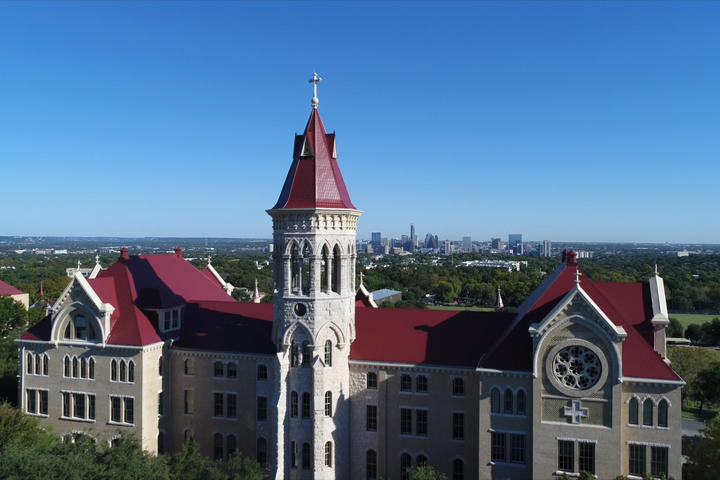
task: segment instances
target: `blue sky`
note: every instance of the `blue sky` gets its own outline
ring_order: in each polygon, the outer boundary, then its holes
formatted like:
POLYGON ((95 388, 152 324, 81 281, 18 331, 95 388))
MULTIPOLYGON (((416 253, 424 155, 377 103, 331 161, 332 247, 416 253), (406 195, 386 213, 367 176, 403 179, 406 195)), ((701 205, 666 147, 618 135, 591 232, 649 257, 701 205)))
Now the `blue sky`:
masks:
POLYGON ((339 161, 354 204, 365 212, 359 223, 359 238, 369 238, 371 230, 393 237, 407 232, 412 221, 421 239, 429 231, 452 240, 468 234, 479 240, 518 232, 526 239, 565 241, 720 242, 720 28, 719 2, 420 2, 317 2, 0 2, 0 202, 0 235, 66 235, 271 237, 271 222, 265 211, 275 203, 291 161, 293 134, 303 129, 310 111, 311 86, 306 81, 316 69, 325 80, 319 88, 320 110, 328 131, 337 130, 339 161))

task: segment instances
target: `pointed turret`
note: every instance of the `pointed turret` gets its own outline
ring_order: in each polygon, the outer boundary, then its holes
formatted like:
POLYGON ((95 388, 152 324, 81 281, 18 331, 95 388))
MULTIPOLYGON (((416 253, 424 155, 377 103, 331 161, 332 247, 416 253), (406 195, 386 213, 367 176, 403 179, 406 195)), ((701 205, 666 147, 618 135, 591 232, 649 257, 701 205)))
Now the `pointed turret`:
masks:
POLYGON ((252 302, 255 303, 260 303, 261 297, 260 292, 259 294, 257 279, 255 279, 255 286, 253 294, 251 298, 252 302))
POLYGON ((501 291, 500 287, 498 287, 497 292, 497 297, 495 307, 496 311, 502 311, 504 307, 503 299, 502 299, 501 295, 501 291))

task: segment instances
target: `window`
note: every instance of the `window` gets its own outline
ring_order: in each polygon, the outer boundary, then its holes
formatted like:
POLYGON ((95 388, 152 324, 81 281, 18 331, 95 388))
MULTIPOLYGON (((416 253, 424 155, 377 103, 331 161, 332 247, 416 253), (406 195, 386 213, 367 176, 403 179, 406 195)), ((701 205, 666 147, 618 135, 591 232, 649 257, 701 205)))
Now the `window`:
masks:
MULTIPOLYGON (((47 354, 43 354, 42 359, 43 357, 43 363, 42 374, 46 377, 49 373, 49 358, 47 354)), ((94 378, 94 371, 90 378, 94 378)), ((94 363, 94 361, 91 357, 90 361, 94 363)))
POLYGON ((290 462, 290 466, 294 468, 297 466, 297 446, 295 441, 291 441, 290 444, 290 451, 291 457, 290 462))
POLYGON ((124 397, 124 422, 130 424, 134 424, 134 399, 130 397, 124 397))
POLYGON ((464 480, 464 462, 460 459, 453 460, 452 475, 452 480, 464 480))
POLYGON ((324 357, 325 365, 328 366, 332 366, 332 343, 329 339, 325 343, 324 357))
POLYGON ((574 471, 574 442, 566 440, 558 440, 558 470, 572 472, 574 471))
POLYGON ((37 375, 41 375, 42 369, 41 371, 42 365, 42 359, 40 354, 35 355, 35 374, 37 375))
POLYGON ((184 390, 184 414, 194 414, 194 390, 184 390))
MULTIPOLYGON (((88 377, 91 379, 95 379, 95 362, 94 358, 90 357, 88 361, 88 377)), ((45 358, 46 364, 47 362, 47 355, 45 358)))
POLYGON ((257 397, 257 420, 263 421, 267 420, 267 397, 257 397))
POLYGON ((62 392, 62 416, 65 417, 70 417, 70 394, 66 392, 62 392))
POLYGON ((309 443, 304 443, 302 449, 302 468, 306 470, 310 469, 311 465, 311 454, 310 447, 309 443))
POLYGON ((170 330, 171 328, 171 313, 170 311, 167 311, 163 312, 163 324, 164 330, 170 330))
POLYGON ((217 377, 223 377, 224 375, 224 367, 221 361, 215 361, 214 364, 214 376, 217 377))
POLYGON ((368 450, 366 453, 366 479, 377 479, 377 454, 375 450, 368 450))
POLYGON ((128 382, 133 384, 135 380, 134 375, 134 367, 135 365, 133 361, 131 360, 128 365, 128 382))
POLYGON ((256 446, 256 459, 260 466, 264 468, 267 467, 267 442, 265 438, 261 437, 257 439, 256 446))
POLYGON ((235 452, 237 448, 236 446, 237 444, 237 440, 235 436, 236 435, 231 434, 227 436, 227 441, 226 439, 227 445, 226 451, 227 459, 229 460, 235 452))
POLYGON ((111 421, 119 423, 122 421, 121 416, 121 397, 110 397, 111 401, 111 421))
POLYGON ((377 374, 374 372, 367 372, 366 378, 367 388, 368 389, 377 389, 377 374))
POLYGON ((590 442, 579 442, 579 471, 586 471, 590 473, 595 474, 595 444, 590 442))
POLYGON ((236 378, 237 376, 237 367, 235 363, 230 361, 227 365, 227 377, 230 378, 236 378))
POLYGON ((632 397, 629 402, 629 424, 636 425, 638 424, 638 408, 639 408, 637 399, 632 397))
POLYGON ((32 389, 26 389, 26 409, 27 413, 31 413, 33 414, 37 413, 36 398, 36 390, 32 389))
POLYGON ((366 427, 367 431, 377 431, 377 406, 373 405, 366 405, 366 427))
POLYGON ((651 475, 654 477, 667 477, 668 473, 668 447, 652 446, 651 449, 651 475))
POLYGON ((179 310, 177 309, 172 311, 172 329, 176 329, 180 327, 179 318, 179 310))
POLYGON ((629 446, 629 474, 634 475, 643 476, 645 473, 645 445, 631 444, 629 446))
POLYGON ((306 392, 302 394, 302 417, 305 418, 309 418, 310 416, 311 409, 310 404, 310 394, 306 392))
POLYGON ((653 405, 652 400, 648 398, 643 403, 643 425, 648 426, 653 426, 653 405))
POLYGON ((298 394, 295 390, 291 392, 290 401, 290 416, 293 417, 297 417, 298 415, 298 394))
POLYGON ((257 366, 257 380, 267 380, 267 366, 262 364, 261 364, 257 366))
POLYGON ((526 395, 523 390, 519 390, 516 397, 516 413, 519 415, 526 415, 526 395))
POLYGON ((224 414, 224 394, 220 393, 213 393, 214 401, 214 417, 222 417, 224 414))
MULTIPOLYGON (((122 382, 126 382, 127 374, 127 367, 125 361, 120 361, 119 364, 119 381, 122 382)), ((73 370, 75 370, 75 359, 73 359, 73 370)))
POLYGON ((465 395, 464 380, 461 378, 457 378, 457 377, 453 379, 452 390, 452 394, 456 396, 461 396, 465 395))
POLYGON ((310 346, 309 341, 303 341, 302 346, 302 366, 310 366, 312 362, 313 350, 310 346))
POLYGON ((506 389, 504 393, 504 413, 508 414, 512 414, 513 412, 513 394, 511 390, 510 389, 506 389))
POLYGON ((401 377, 401 386, 400 390, 403 391, 412 391, 412 380, 411 376, 407 374, 403 374, 401 377))
POLYGON ((75 357, 73 357, 72 360, 72 377, 77 378, 78 376, 78 359, 75 357))
POLYGON ((400 433, 403 434, 412 434, 412 410, 407 408, 401 408, 401 414, 400 418, 401 422, 400 433))
POLYGON ((88 395, 88 418, 92 420, 96 419, 95 418, 95 395, 88 395))
MULTIPOLYGON (((117 381, 117 362, 114 358, 112 361, 111 359, 111 381, 117 381)), ((67 360, 66 358, 66 370, 68 369, 67 364, 68 366, 67 360)))
POLYGON ((333 467, 333 453, 332 442, 327 441, 325 445, 325 465, 329 467, 333 467))
POLYGON ((500 393, 498 389, 492 389, 491 392, 491 412, 494 413, 500 413, 501 409, 500 402, 500 393))
POLYGON ((66 356, 64 359, 63 363, 64 365, 64 375, 65 377, 69 377, 71 376, 70 365, 70 361, 69 357, 66 356))
POLYGON ((290 365, 291 367, 295 367, 298 365, 299 361, 299 354, 297 342, 293 340, 291 343, 291 348, 290 365))
POLYGON ((223 460, 223 444, 224 442, 222 434, 216 432, 213 436, 213 456, 214 460, 223 460))
POLYGON ((427 393, 428 389, 428 384, 427 377, 423 375, 421 375, 416 378, 416 392, 425 393, 427 393))
POLYGON ((342 261, 340 248, 337 244, 333 250, 333 263, 332 261, 333 270, 331 274, 331 288, 333 292, 338 293, 340 292, 341 276, 341 261, 342 261))
POLYGON ((325 391, 325 416, 331 417, 332 415, 332 393, 331 391, 327 391, 326 393, 325 391))
POLYGON ((409 470, 412 465, 412 459, 410 455, 406 453, 401 454, 400 468, 401 466, 400 475, 401 480, 409 480, 409 470))
POLYGON ((33 373, 33 355, 29 352, 26 357, 27 373, 27 374, 32 375, 33 373))
POLYGON ((96 340, 96 336, 94 327, 88 323, 87 319, 81 315, 77 315, 67 323, 64 333, 64 339, 74 339, 87 341, 90 340, 96 340))
MULTIPOLYGON (((44 390, 39 390, 39 414, 44 415, 48 415, 48 391, 44 390)), ((93 407, 94 405, 94 396, 90 396, 93 401, 93 407)), ((94 415, 90 418, 94 419, 94 415)))
POLYGON ((227 418, 237 418, 237 394, 226 394, 227 406, 227 418))
POLYGON ((164 411, 163 392, 159 392, 158 395, 158 415, 163 415, 164 413, 163 414, 164 411))
POLYGON ((427 463, 427 458, 425 455, 421 454, 416 457, 416 466, 418 467, 427 466, 428 462, 427 463))
POLYGON ((187 375, 194 375, 195 371, 194 366, 194 360, 190 358, 188 358, 184 360, 184 374, 187 375))
POLYGON ((668 427, 668 401, 664 399, 659 402, 658 408, 658 427, 668 427))
POLYGON ((427 436, 428 432, 428 411, 426 410, 416 409, 416 434, 418 435, 427 436))
POLYGON ((452 431, 453 439, 460 440, 464 439, 464 413, 454 412, 452 415, 452 431))
POLYGON ((73 416, 76 418, 85 418, 85 394, 74 393, 72 394, 73 406, 73 416))
POLYGON ((491 432, 491 461, 506 461, 506 434, 501 432, 491 432))

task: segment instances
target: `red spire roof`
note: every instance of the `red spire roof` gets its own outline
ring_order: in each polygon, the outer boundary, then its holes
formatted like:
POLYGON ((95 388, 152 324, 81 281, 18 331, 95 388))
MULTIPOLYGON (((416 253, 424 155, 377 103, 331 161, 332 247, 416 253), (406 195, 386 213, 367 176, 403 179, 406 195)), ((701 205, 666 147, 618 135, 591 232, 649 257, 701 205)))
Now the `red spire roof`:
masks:
POLYGON ((279 198, 273 209, 310 208, 327 208, 356 209, 351 201, 337 162, 335 143, 335 134, 327 134, 317 109, 313 109, 303 135, 296 135, 293 159, 291 166, 279 198))

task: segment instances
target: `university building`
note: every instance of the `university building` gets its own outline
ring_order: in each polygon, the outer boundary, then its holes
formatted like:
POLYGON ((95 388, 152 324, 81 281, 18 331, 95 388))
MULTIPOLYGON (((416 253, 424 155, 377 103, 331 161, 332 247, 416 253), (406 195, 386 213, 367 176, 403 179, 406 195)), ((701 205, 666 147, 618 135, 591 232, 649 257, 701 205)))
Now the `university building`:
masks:
POLYGON ((121 433, 134 433, 150 452, 176 452, 192 437, 206 455, 222 460, 237 450, 258 460, 272 479, 405 479, 410 466, 429 463, 453 479, 546 479, 587 470, 606 480, 622 474, 639 479, 643 474, 681 476, 681 380, 666 360, 665 327, 669 324, 662 277, 656 273, 643 283, 596 282, 582 274, 575 252, 565 251, 561 265, 513 312, 440 311, 378 308, 356 273, 356 226, 361 213, 352 203, 338 166, 335 134, 326 134, 314 95, 312 112, 303 134, 295 137, 293 161, 277 202, 268 212, 273 221, 274 303, 238 303, 229 296, 230 287, 210 265, 198 270, 183 258, 182 250, 160 255, 132 255, 124 248, 116 263, 85 276, 77 271, 47 317, 19 339, 19 402, 24 410, 61 434, 87 433, 99 442, 112 442, 121 433))

